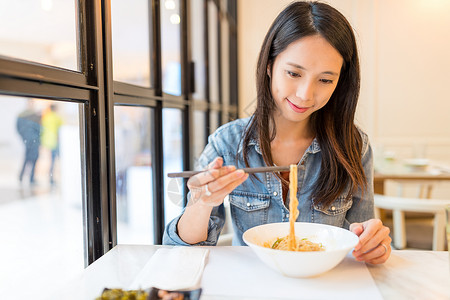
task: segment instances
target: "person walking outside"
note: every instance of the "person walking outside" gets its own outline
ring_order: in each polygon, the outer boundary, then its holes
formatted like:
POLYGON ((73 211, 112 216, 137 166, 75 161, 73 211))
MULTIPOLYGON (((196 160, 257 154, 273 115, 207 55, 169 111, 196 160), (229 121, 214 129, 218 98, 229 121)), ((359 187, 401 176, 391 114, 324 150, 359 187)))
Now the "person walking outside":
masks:
POLYGON ((50 184, 53 185, 55 184, 54 168, 56 159, 59 155, 59 130, 63 122, 62 118, 56 111, 56 104, 51 104, 48 110, 43 114, 42 119, 42 133, 41 137, 42 145, 46 148, 50 150, 51 154, 51 162, 49 170, 49 176, 50 184))
POLYGON ((19 177, 19 181, 22 182, 26 171, 29 169, 29 180, 31 185, 35 185, 35 168, 39 155, 40 140, 41 128, 41 117, 39 113, 35 110, 33 100, 29 100, 27 104, 27 108, 22 112, 18 115, 17 119, 16 126, 18 132, 21 137, 25 147, 25 156, 24 160, 19 177))

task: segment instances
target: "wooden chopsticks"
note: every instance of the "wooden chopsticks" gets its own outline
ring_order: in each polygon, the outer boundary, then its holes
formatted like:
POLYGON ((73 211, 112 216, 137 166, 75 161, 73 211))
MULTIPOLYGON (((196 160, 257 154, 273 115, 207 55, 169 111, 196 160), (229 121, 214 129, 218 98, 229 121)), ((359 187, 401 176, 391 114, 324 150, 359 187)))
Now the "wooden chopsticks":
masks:
MULTIPOLYGON (((246 173, 256 173, 271 172, 275 172, 290 171, 290 167, 288 166, 274 166, 270 167, 265 167, 245 168, 240 169, 242 170, 246 173)), ((180 177, 184 178, 188 178, 205 171, 186 171, 182 172, 168 173, 168 177, 173 178, 180 177)))

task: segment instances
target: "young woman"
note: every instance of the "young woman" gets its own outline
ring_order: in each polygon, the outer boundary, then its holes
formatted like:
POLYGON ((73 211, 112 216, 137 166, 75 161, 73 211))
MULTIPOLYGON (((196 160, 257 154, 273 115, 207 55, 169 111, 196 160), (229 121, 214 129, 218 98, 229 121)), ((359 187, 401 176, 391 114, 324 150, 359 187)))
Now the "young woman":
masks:
POLYGON ((249 228, 266 223, 289 221, 289 173, 258 173, 250 177, 239 168, 298 164, 298 183, 299 215, 296 221, 321 223, 348 228, 360 237, 353 253, 357 260, 376 264, 385 262, 391 253, 389 231, 379 220, 373 218, 373 169, 372 152, 367 135, 354 125, 354 117, 359 93, 360 81, 359 63, 355 39, 351 26, 342 14, 327 4, 315 2, 294 2, 282 11, 275 20, 265 38, 260 52, 256 76, 257 82, 257 108, 252 117, 231 122, 221 127, 209 137, 209 142, 199 160, 200 167, 206 170, 188 180, 189 202, 182 215, 167 225, 163 240, 164 244, 183 245, 215 245, 225 221, 223 199, 229 194, 234 232, 233 245, 245 245, 241 235, 249 228))

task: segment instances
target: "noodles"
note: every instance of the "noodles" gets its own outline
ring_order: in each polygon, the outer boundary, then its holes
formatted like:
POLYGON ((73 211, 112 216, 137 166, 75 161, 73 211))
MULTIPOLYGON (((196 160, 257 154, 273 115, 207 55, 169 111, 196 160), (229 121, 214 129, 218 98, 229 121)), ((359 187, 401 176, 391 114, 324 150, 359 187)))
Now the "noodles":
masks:
MULTIPOLYGON (((325 247, 320 243, 315 243, 310 241, 306 238, 301 239, 297 237, 296 238, 295 250, 290 250, 299 252, 304 251, 324 251, 325 247)), ((268 243, 269 242, 264 243, 264 247, 269 248, 280 250, 289 250, 288 247, 288 236, 285 237, 276 239, 272 244, 268 243)))
POLYGON ((288 238, 288 251, 297 251, 297 246, 295 234, 295 222, 297 218, 299 213, 298 209, 297 190, 297 165, 293 164, 290 167, 289 181, 290 189, 290 197, 289 208, 290 214, 289 218, 290 226, 290 232, 288 238))
POLYGON ((281 238, 277 238, 273 243, 265 242, 264 247, 281 250, 298 251, 324 251, 325 249, 322 244, 309 241, 305 238, 301 239, 295 236, 295 223, 297 218, 299 214, 298 208, 297 189, 297 165, 290 165, 289 183, 290 197, 289 207, 290 215, 289 217, 290 227, 289 235, 281 238))

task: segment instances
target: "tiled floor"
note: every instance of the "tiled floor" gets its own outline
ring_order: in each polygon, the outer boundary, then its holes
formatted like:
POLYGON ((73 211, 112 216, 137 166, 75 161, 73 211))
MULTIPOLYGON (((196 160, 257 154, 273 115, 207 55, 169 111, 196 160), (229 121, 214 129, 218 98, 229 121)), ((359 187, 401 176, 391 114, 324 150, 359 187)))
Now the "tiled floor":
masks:
POLYGON ((33 190, 29 189, 22 189, 18 187, 7 190, 0 189, 1 198, 0 205, 0 293, 2 299, 45 299, 48 290, 61 285, 84 269, 83 254, 83 229, 81 208, 66 202, 60 198, 57 189, 44 193, 42 188, 37 187, 33 190))

